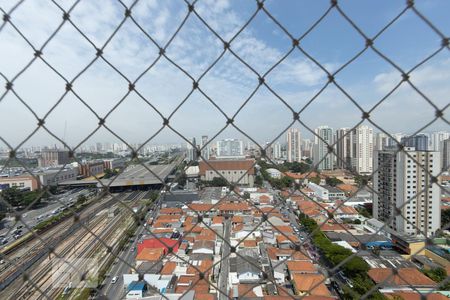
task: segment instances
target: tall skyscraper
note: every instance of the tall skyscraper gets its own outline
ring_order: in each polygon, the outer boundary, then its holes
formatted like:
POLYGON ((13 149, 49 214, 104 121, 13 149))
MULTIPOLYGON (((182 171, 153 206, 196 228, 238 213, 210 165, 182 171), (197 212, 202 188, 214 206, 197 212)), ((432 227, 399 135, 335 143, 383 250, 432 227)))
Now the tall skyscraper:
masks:
POLYGON ((318 170, 333 170, 333 157, 334 157, 333 153, 328 153, 328 146, 331 146, 333 143, 333 132, 331 127, 325 126, 320 126, 315 129, 313 161, 315 167, 316 165, 318 170))
POLYGON ((431 184, 431 176, 428 174, 437 175, 441 170, 439 153, 428 151, 417 151, 413 148, 404 148, 409 155, 402 151, 398 153, 396 147, 391 148, 375 152, 374 168, 378 170, 374 175, 374 179, 373 186, 375 190, 373 205, 373 214, 376 219, 386 223, 393 229, 401 233, 412 235, 417 235, 421 233, 427 236, 434 234, 440 227, 440 215, 441 195, 439 187, 435 184, 431 184))
POLYGON ((336 163, 338 168, 345 169, 352 169, 352 135, 349 128, 341 128, 336 131, 336 157, 337 155, 336 163))
POLYGON ((398 143, 400 143, 402 138, 405 137, 405 134, 401 133, 395 133, 390 135, 392 136, 388 138, 388 146, 398 146, 398 143))
POLYGON ((449 171, 450 169, 450 138, 440 142, 440 149, 441 161, 442 171, 449 171))
POLYGON ((208 136, 204 135, 201 140, 201 147, 202 149, 201 154, 204 160, 209 160, 209 154, 210 154, 208 141, 208 136))
POLYGON ((302 142, 302 155, 307 157, 312 158, 313 152, 313 141, 309 139, 303 139, 302 142))
POLYGON ((389 146, 389 136, 383 132, 380 132, 375 135, 374 148, 376 150, 383 150, 385 147, 389 146))
POLYGON ((282 158, 282 154, 281 145, 279 142, 274 142, 272 145, 272 155, 273 159, 280 159, 282 158))
POLYGON ((450 138, 450 133, 445 131, 441 131, 439 132, 435 132, 431 133, 431 136, 429 142, 430 142, 429 146, 429 150, 434 151, 440 151, 440 148, 441 142, 450 138))
POLYGON ((352 148, 351 152, 352 158, 352 168, 359 174, 371 174, 373 170, 373 129, 370 127, 365 125, 361 125, 352 130, 351 136, 352 148))
POLYGON ((103 151, 103 147, 102 143, 98 142, 96 144, 96 152, 100 153, 101 152, 103 151))
POLYGON ((287 161, 290 162, 300 162, 302 157, 301 150, 301 138, 300 131, 296 128, 290 128, 287 133, 287 161))
POLYGON ((243 141, 236 139, 225 139, 216 142, 217 146, 217 157, 238 156, 243 156, 244 154, 244 150, 243 141))
POLYGON ((191 143, 187 143, 187 155, 186 157, 188 162, 193 161, 197 161, 197 146, 195 136, 193 139, 192 137, 191 143))
POLYGON ((406 147, 412 147, 419 151, 427 151, 428 149, 428 137, 426 134, 420 133, 419 134, 412 136, 406 136, 401 138, 401 143, 406 147))

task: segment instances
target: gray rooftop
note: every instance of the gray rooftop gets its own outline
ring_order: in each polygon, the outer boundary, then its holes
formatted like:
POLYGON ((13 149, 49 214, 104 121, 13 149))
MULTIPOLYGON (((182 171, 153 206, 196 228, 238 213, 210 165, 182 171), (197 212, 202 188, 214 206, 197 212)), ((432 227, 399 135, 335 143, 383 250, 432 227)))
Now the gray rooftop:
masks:
POLYGON ((239 256, 237 258, 237 266, 236 264, 237 272, 238 274, 242 274, 248 272, 259 274, 261 272, 260 265, 257 259, 254 258, 249 256, 243 256, 243 258, 239 256))
MULTIPOLYGON (((106 186, 108 185, 112 187, 127 186, 144 185, 163 184, 166 179, 175 167, 175 164, 160 165, 156 165, 144 164, 146 166, 140 165, 131 165, 126 168, 117 178, 115 177, 108 179, 101 179, 101 182, 106 186)), ((66 181, 61 184, 68 185, 94 184, 101 185, 97 180, 72 180, 70 181, 66 181)))

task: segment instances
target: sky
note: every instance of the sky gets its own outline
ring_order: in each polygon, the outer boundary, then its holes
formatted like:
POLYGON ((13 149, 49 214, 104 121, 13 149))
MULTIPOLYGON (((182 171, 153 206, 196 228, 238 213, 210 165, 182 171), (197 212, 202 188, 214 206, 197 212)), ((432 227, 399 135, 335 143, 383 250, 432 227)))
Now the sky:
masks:
MULTIPOLYGON (((94 1, 82 0, 70 11, 70 20, 83 34, 67 21, 47 44, 48 39, 62 23, 62 9, 68 11, 75 1, 55 1, 60 7, 49 1, 27 0, 11 14, 11 21, 37 50, 43 47, 43 60, 38 58, 21 74, 22 69, 33 59, 34 50, 9 23, 0 32, 0 81, 2 98, 0 104, 0 137, 14 148, 26 139, 25 145, 51 145, 60 143, 42 128, 27 139, 37 127, 38 119, 45 119, 45 125, 51 133, 73 147, 82 143, 115 142, 119 139, 132 143, 171 143, 183 142, 182 136, 188 138, 206 135, 217 139, 243 136, 242 131, 259 143, 285 137, 284 131, 292 124, 292 110, 300 112, 300 119, 306 127, 298 123, 291 125, 300 129, 304 137, 311 137, 309 130, 321 125, 328 125, 333 128, 352 127, 361 121, 362 112, 352 101, 356 102, 363 110, 369 111, 402 80, 401 73, 370 48, 343 69, 344 65, 365 47, 365 40, 335 8, 331 9, 319 24, 300 40, 300 45, 307 55, 292 46, 291 36, 299 38, 329 9, 330 1, 265 1, 264 6, 276 22, 263 10, 258 11, 245 28, 240 31, 256 11, 256 1, 228 0, 200 0, 194 4, 195 12, 188 14, 188 6, 181 0, 155 1, 143 0, 132 6, 131 13, 140 28, 129 18, 123 22, 125 7, 118 1, 94 1), (331 73, 340 70, 335 76, 336 85, 330 84, 309 104, 310 100, 327 84, 328 76, 316 62, 331 73), (230 126, 221 131, 230 117, 241 132, 230 126), (5 89, 6 82, 14 79, 14 93, 5 89), (74 80, 73 91, 65 92, 66 81, 74 80), (216 34, 229 43, 231 51, 223 51, 223 44, 216 34), (103 57, 92 62, 96 56, 96 48, 103 48, 103 57), (128 83, 137 80, 134 91, 128 93, 128 83), (174 130, 161 127, 166 117, 174 130), (107 128, 98 126, 99 118, 104 118, 107 128), (166 47, 165 57, 159 55, 159 47, 166 47), (192 90, 193 79, 198 82, 200 89, 192 90), (264 76, 265 85, 259 86, 258 76, 264 76), (19 96, 33 112, 22 103, 19 96), (123 21, 118 31, 110 38, 123 21)), ((440 48, 442 38, 410 9, 378 36, 379 32, 405 8, 405 1, 372 1, 348 0, 339 2, 339 7, 367 37, 373 38, 376 49, 403 70, 407 72, 440 48)), ((405 132, 449 130, 448 124, 439 119, 422 131, 421 129, 435 117, 435 108, 405 81, 370 113, 371 120, 388 132, 405 132)), ((450 104, 450 50, 444 49, 412 71, 410 80, 439 110, 450 104)), ((442 0, 416 1, 416 8, 446 36, 450 36, 450 2, 442 0)), ((16 1, 0 0, 1 10, 8 12, 16 1)), ((448 107, 444 112, 444 118, 450 119, 448 107)), ((133 1, 122 1, 128 8, 133 1)))

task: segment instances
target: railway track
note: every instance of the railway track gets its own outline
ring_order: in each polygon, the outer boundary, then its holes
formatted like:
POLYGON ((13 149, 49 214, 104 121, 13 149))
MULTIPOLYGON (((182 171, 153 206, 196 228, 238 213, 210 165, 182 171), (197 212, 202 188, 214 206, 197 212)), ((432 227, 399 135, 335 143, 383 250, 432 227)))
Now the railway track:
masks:
MULTIPOLYGON (((123 199, 126 195, 124 194, 116 198, 106 197, 100 201, 94 203, 83 210, 80 214, 80 218, 78 222, 74 223, 72 218, 65 220, 49 230, 41 234, 39 239, 33 239, 28 242, 21 245, 14 251, 6 255, 6 261, 11 262, 13 261, 0 271, 0 289, 3 290, 11 284, 30 267, 40 259, 48 250, 48 246, 57 247, 59 242, 63 242, 65 238, 84 227, 80 224, 85 224, 91 220, 94 219, 97 213, 115 204, 119 199, 123 199)), ((2 293, 0 293, 0 298, 3 298, 2 293)))
MULTIPOLYGON (((12 295, 7 299, 30 299, 28 298, 37 299, 32 297, 36 293, 43 295, 45 295, 47 289, 42 289, 42 286, 47 283, 52 281, 52 268, 54 268, 51 258, 47 258, 37 266, 37 272, 29 275, 29 280, 23 285, 12 295)), ((66 261, 70 261, 74 253, 85 243, 93 237, 91 234, 86 234, 86 231, 81 230, 62 246, 61 244, 62 249, 55 249, 55 252, 58 253, 58 257, 64 258, 66 261)), ((107 220, 103 218, 97 218, 92 224, 91 230, 95 235, 104 227, 100 226, 107 220)), ((52 299, 49 296, 45 298, 52 299)), ((55 271, 60 269, 58 267, 55 271)))
MULTIPOLYGON (((124 215, 117 217, 113 224, 107 228, 106 232, 105 232, 98 237, 105 242, 109 241, 110 239, 116 232, 120 228, 123 219, 130 216, 130 214, 126 212, 126 216, 124 215)), ((83 251, 82 256, 89 258, 95 254, 97 250, 105 246, 97 240, 94 239, 89 242, 87 247, 83 251)), ((61 284, 61 282, 64 283, 64 279, 62 277, 59 283, 56 288, 52 288, 52 286, 46 287, 48 288, 44 291, 50 295, 50 299, 55 299, 61 294, 63 290, 62 286, 66 286, 69 282, 65 282, 65 284, 61 284)), ((83 270, 88 265, 89 261, 81 259, 83 260, 79 260, 79 264, 77 266, 78 269, 83 270)), ((106 243, 110 246, 110 243, 106 243)), ((41 299, 42 297, 37 298, 41 299)))
MULTIPOLYGON (((22 286, 13 294, 7 299, 55 299, 62 294, 64 289, 73 279, 68 276, 64 276, 74 270, 73 266, 78 270, 89 270, 89 259, 100 249, 105 246, 94 236, 84 230, 80 230, 62 244, 55 248, 55 253, 66 261, 70 261, 72 265, 62 264, 55 267, 51 260, 47 258, 34 268, 35 273, 30 274, 28 283, 22 286), (59 277, 54 278, 54 271, 64 275, 59 277)), ((131 213, 125 211, 122 215, 121 213, 109 222, 106 213, 98 216, 92 222, 89 226, 90 230, 100 239, 111 246, 108 242, 114 240, 114 235, 123 223, 126 218, 131 217, 131 213)))

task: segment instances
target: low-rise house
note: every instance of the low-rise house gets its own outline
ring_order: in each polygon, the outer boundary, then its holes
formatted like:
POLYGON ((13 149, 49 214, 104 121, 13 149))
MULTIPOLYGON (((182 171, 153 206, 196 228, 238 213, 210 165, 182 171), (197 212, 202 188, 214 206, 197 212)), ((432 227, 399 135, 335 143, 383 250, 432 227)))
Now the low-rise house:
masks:
POLYGON ((191 275, 197 275, 201 272, 202 273, 204 273, 205 277, 209 276, 207 275, 213 272, 213 261, 209 260, 201 260, 199 261, 190 261, 190 264, 187 269, 186 274, 191 275))
POLYGON ((304 261, 290 260, 286 262, 287 268, 292 280, 292 275, 296 273, 305 274, 317 274, 318 272, 316 268, 313 263, 309 261, 304 261))
POLYGON ((316 197, 322 200, 327 202, 330 200, 329 195, 329 193, 327 189, 321 186, 311 182, 308 183, 308 188, 309 188, 315 192, 313 193, 317 196, 316 197))
MULTIPOLYGON (((340 206, 335 211, 334 209, 333 215, 338 218, 345 219, 357 219, 361 217, 359 213, 355 208, 351 206, 342 205, 340 206)), ((336 205, 338 205, 337 202, 336 205)))
POLYGON ((266 169, 267 174, 272 178, 278 179, 282 178, 282 172, 274 168, 270 168, 266 169))
POLYGON ((380 285, 381 290, 390 290, 390 291, 410 289, 419 289, 423 291, 428 290, 434 290, 437 286, 436 282, 435 282, 415 268, 398 268, 395 273, 392 268, 373 268, 368 271, 368 275, 375 283, 380 285))
POLYGON ((329 200, 334 200, 345 199, 346 196, 344 192, 338 188, 327 185, 326 185, 322 187, 325 188, 328 192, 328 196, 329 200))
POLYGON ((139 254, 143 249, 147 248, 156 249, 154 248, 159 248, 163 249, 164 254, 167 254, 169 252, 168 249, 169 247, 172 248, 172 252, 174 253, 178 252, 179 242, 180 241, 167 238, 151 238, 147 239, 143 239, 140 243, 137 244, 137 253, 139 254))
POLYGON ((285 282, 286 276, 285 272, 286 268, 286 266, 284 262, 274 262, 276 263, 272 264, 273 272, 273 276, 275 281, 277 285, 283 285, 285 282))
POLYGON ((228 203, 223 203, 219 205, 218 205, 217 209, 218 209, 220 215, 232 215, 240 213, 243 214, 249 214, 251 211, 250 207, 247 203, 243 202, 226 202, 228 203))
POLYGON ((216 210, 214 206, 212 204, 200 203, 192 203, 185 206, 186 214, 190 216, 198 216, 199 214, 205 216, 213 216, 216 214, 216 210))
POLYGON ((278 234, 276 237, 277 245, 279 248, 284 249, 290 249, 294 248, 295 244, 299 244, 300 242, 299 238, 295 235, 286 235, 278 234))
POLYGON ((312 189, 308 187, 305 187, 300 190, 302 193, 303 194, 308 197, 312 198, 316 196, 315 191, 312 189))
POLYGON ((124 298, 129 299, 136 299, 143 298, 144 296, 145 291, 147 290, 146 283, 145 281, 133 281, 128 285, 126 297, 124 298))
POLYGON ((237 271, 237 277, 240 283, 255 283, 259 282, 261 278, 260 276, 261 272, 260 265, 257 259, 250 256, 237 256, 237 266, 236 264, 237 271))
POLYGON ((306 254, 306 252, 303 253, 292 249, 282 249, 274 247, 267 247, 266 249, 269 257, 271 261, 286 260, 293 259, 297 261, 307 261, 311 262, 311 260, 306 254))
POLYGON ((324 275, 318 274, 305 274, 295 273, 292 280, 293 282, 295 293, 297 295, 304 296, 308 295, 313 296, 323 296, 328 297, 332 296, 332 295, 324 283, 325 279, 324 275))
POLYGON ((183 210, 180 208, 175 208, 167 207, 165 208, 161 208, 159 212, 160 215, 181 215, 183 214, 183 210))
POLYGON ((215 253, 215 243, 212 241, 205 240, 201 240, 199 241, 195 241, 192 248, 192 253, 195 254, 205 254, 214 255, 215 253))
POLYGON ((172 275, 174 272, 177 266, 176 262, 174 261, 167 261, 163 266, 162 270, 160 272, 161 275, 172 275))

